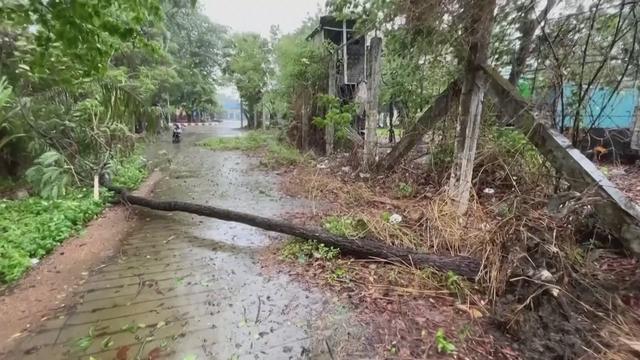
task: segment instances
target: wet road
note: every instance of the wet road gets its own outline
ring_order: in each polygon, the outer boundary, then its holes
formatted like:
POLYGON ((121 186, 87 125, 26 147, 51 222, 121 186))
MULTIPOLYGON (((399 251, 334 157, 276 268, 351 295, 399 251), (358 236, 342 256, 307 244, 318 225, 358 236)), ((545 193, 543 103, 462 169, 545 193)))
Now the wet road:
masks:
MULTIPOLYGON (((266 232, 243 225, 177 213, 161 213, 142 210, 143 224, 123 242, 121 254, 90 274, 77 296, 79 302, 60 315, 44 322, 33 334, 21 340, 8 357, 18 359, 319 359, 332 358, 327 348, 339 348, 341 339, 333 329, 348 328, 348 313, 317 293, 304 290, 285 275, 264 276, 257 261, 257 253, 269 241, 266 232)), ((307 206, 304 202, 284 196, 277 191, 277 176, 259 169, 256 160, 237 152, 214 152, 195 146, 196 141, 213 136, 238 136, 237 123, 231 122, 205 127, 191 127, 186 130, 182 143, 173 145, 167 138, 148 147, 151 154, 167 152, 172 157, 172 164, 157 188, 154 198, 192 201, 270 216, 284 216, 287 211, 307 206)))

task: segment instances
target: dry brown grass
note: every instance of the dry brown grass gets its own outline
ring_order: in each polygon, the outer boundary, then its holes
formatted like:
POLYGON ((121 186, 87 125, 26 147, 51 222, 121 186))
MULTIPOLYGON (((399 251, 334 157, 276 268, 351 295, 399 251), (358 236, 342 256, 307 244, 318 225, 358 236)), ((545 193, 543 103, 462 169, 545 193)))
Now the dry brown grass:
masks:
MULTIPOLYGON (((583 213, 568 214, 562 218, 552 216, 545 209, 548 199, 544 194, 550 185, 543 183, 520 183, 519 192, 509 188, 497 188, 497 194, 491 197, 481 194, 475 197, 464 221, 456 214, 444 191, 436 192, 419 188, 412 199, 394 198, 393 186, 400 180, 395 178, 374 179, 369 182, 348 176, 339 170, 298 169, 295 179, 298 185, 297 192, 319 203, 331 203, 331 208, 323 213, 350 215, 363 220, 371 233, 390 244, 413 247, 426 252, 469 255, 482 259, 483 265, 476 290, 466 284, 459 299, 476 306, 496 302, 509 292, 513 303, 503 317, 507 332, 526 334, 527 318, 535 315, 539 306, 556 306, 554 312, 561 319, 566 308, 580 324, 590 324, 591 329, 574 328, 589 345, 583 348, 584 358, 634 359, 632 347, 638 320, 633 313, 614 293, 601 297, 600 283, 593 281, 582 265, 587 262, 577 244, 580 234, 573 225, 584 217, 583 213), (555 281, 532 284, 534 275, 542 269, 548 269, 555 277, 555 281), (392 225, 382 219, 381 215, 384 211, 401 213, 404 219, 401 225, 392 225), (557 289, 562 300, 543 300, 550 295, 550 289, 557 289), (576 282, 588 283, 591 288, 576 286, 576 282), (581 291, 599 295, 585 298, 581 291)), ((385 296, 450 296, 451 292, 441 274, 435 275, 405 266, 378 266, 375 275, 358 265, 353 269, 349 267, 348 273, 362 273, 349 280, 349 286, 357 286, 385 296)))

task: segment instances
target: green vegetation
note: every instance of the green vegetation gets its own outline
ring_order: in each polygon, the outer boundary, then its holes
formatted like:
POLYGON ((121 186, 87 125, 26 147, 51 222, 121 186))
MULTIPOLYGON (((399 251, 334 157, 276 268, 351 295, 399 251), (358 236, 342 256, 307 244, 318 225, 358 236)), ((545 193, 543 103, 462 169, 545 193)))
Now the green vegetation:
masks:
POLYGON ((336 266, 327 276, 327 278, 330 283, 335 283, 339 281, 343 281, 348 280, 348 271, 344 267, 336 266))
POLYGON ((95 331, 95 327, 91 326, 88 332, 88 335, 75 339, 72 343, 72 350, 79 352, 84 352, 88 350, 91 346, 95 340, 96 336, 95 331))
POLYGON ((320 95, 318 98, 319 105, 326 109, 326 114, 321 117, 316 117, 313 119, 313 123, 320 128, 324 128, 328 125, 333 125, 335 138, 339 140, 343 140, 346 138, 348 129, 351 127, 352 118, 355 113, 355 105, 351 103, 347 104, 341 104, 339 98, 327 95, 320 95))
POLYGON ((521 96, 522 96, 526 99, 530 99, 532 96, 532 86, 531 81, 520 80, 518 83, 517 89, 521 96))
POLYGON ((269 97, 271 101, 271 107, 285 119, 293 121, 293 110, 299 107, 303 102, 310 103, 319 99, 315 96, 326 86, 326 81, 330 44, 319 45, 305 39, 318 24, 318 18, 308 18, 302 26, 292 33, 280 36, 279 31, 274 31, 272 38, 273 58, 274 67, 277 71, 274 76, 276 82, 269 90, 269 97))
POLYGON ((258 105, 262 100, 267 83, 268 76, 270 71, 269 58, 269 44, 267 40, 263 38, 258 34, 252 33, 236 34, 232 39, 231 54, 224 70, 228 74, 239 93, 242 101, 245 107, 249 128, 255 128, 260 127, 260 116, 256 117, 258 105))
POLYGON ((282 248, 281 252, 282 258, 304 262, 315 259, 328 260, 335 260, 340 254, 340 250, 314 241, 309 241, 295 238, 290 241, 282 248))
POLYGON ((515 129, 496 126, 487 126, 481 139, 483 146, 476 165, 477 169, 483 168, 490 173, 500 173, 506 170, 509 177, 509 182, 513 182, 519 185, 524 184, 532 186, 537 186, 540 179, 537 175, 543 176, 545 169, 543 157, 540 153, 528 140, 525 135, 515 129), (523 177, 522 174, 529 174, 523 177))
POLYGON ((435 336, 435 340, 437 351, 440 353, 448 354, 452 354, 456 349, 455 345, 449 340, 446 336, 443 329, 437 329, 435 336))
POLYGON ((225 28, 213 23, 189 0, 118 0, 102 2, 80 0, 72 2, 48 2, 10 1, 2 4, 0 54, 0 176, 19 180, 32 165, 30 176, 36 190, 46 197, 57 197, 68 183, 86 187, 92 183, 94 174, 113 159, 131 155, 135 143, 133 133, 144 131, 154 133, 162 128, 178 108, 190 116, 195 112, 212 113, 216 111, 216 84, 228 52, 229 42, 225 28))
POLYGON ((262 162, 267 167, 289 166, 303 162, 305 158, 299 151, 290 145, 279 140, 277 132, 273 131, 256 130, 248 132, 245 136, 224 138, 218 137, 205 140, 198 144, 211 150, 222 151, 236 150, 252 152, 261 152, 264 156, 262 162))
POLYGON ((354 218, 349 216, 330 216, 323 220, 323 227, 328 231, 333 234, 346 237, 355 238, 362 237, 368 230, 367 224, 363 220, 354 218))
POLYGON ((399 182, 401 183, 398 183, 395 190, 398 197, 403 198, 407 198, 412 196, 414 191, 413 187, 409 184, 403 182, 399 182))
POLYGON ((134 189, 138 187, 148 175, 148 169, 146 165, 146 159, 139 155, 123 158, 118 158, 113 160, 110 165, 110 170, 113 175, 112 183, 117 186, 129 189, 134 189))
MULTIPOLYGON (((86 223, 96 217, 106 206, 111 194, 107 192, 103 192, 100 200, 94 200, 91 189, 73 187, 60 187, 55 197, 52 190, 43 194, 48 196, 35 196, 20 200, 0 200, 0 283, 4 284, 13 282, 21 277, 29 268, 33 261, 41 258, 49 253, 65 240, 71 236, 80 232, 86 223)), ((118 161, 113 170, 113 183, 134 189, 142 182, 147 172, 140 157, 136 156, 118 161)))

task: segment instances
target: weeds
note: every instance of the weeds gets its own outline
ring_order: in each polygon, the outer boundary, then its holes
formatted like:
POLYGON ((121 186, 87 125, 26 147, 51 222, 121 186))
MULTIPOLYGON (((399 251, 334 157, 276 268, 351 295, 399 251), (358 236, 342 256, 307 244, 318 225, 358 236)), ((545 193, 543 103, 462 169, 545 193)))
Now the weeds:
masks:
POLYGON ((414 190, 412 186, 406 183, 402 182, 399 182, 396 188, 396 193, 399 198, 407 198, 412 196, 414 192, 414 190))
POLYGON ((448 354, 452 354, 456 349, 455 345, 449 340, 447 338, 445 334, 443 329, 438 329, 436 332, 435 336, 435 340, 437 351, 440 353, 448 354))
POLYGON ((290 166, 303 162, 305 158, 298 150, 291 146, 278 140, 277 134, 273 131, 251 131, 244 136, 223 138, 219 137, 204 140, 198 144, 210 150, 223 151, 237 150, 253 152, 259 151, 264 153, 264 158, 262 164, 267 167, 290 166))
POLYGON ((351 104, 341 104, 340 99, 336 97, 328 95, 320 95, 318 101, 321 106, 326 108, 326 114, 322 117, 314 117, 313 124, 321 128, 324 128, 328 125, 332 125, 334 129, 334 133, 337 140, 343 140, 347 138, 348 129, 350 128, 353 114, 355 113, 355 107, 351 104))
POLYGON ((335 235, 351 238, 358 238, 363 236, 367 232, 368 228, 366 224, 363 220, 353 218, 349 216, 329 216, 323 221, 323 226, 326 230, 335 235))
POLYGON ((84 352, 90 348, 93 343, 95 339, 95 328, 91 327, 88 332, 88 335, 75 339, 72 344, 73 349, 80 352, 84 352))
POLYGON ((454 293, 459 294, 462 292, 463 288, 460 276, 450 271, 446 273, 446 283, 447 287, 450 291, 454 293))
POLYGON ((300 262, 306 262, 310 260, 317 259, 325 260, 329 261, 337 259, 339 257, 340 253, 339 249, 324 245, 315 241, 309 241, 298 239, 293 239, 286 244, 281 250, 281 254, 283 258, 291 260, 296 260, 300 262))
POLYGON ((335 268, 328 274, 327 278, 330 283, 335 283, 339 281, 343 280, 347 277, 348 273, 348 270, 343 267, 339 266, 335 268))
POLYGON ((388 212, 384 212, 379 216, 362 215, 355 217, 346 215, 340 216, 330 216, 324 219, 323 223, 323 227, 332 234, 349 238, 360 238, 370 234, 392 245, 412 248, 416 248, 420 242, 414 235, 411 230, 392 220, 399 216, 388 212))
POLYGON ((49 200, 37 197, 13 201, 0 201, 0 265, 0 282, 7 283, 17 280, 31 265, 31 259, 38 259, 47 254, 67 238, 81 229, 83 225, 101 212, 105 204, 105 199, 94 201, 89 190, 77 190, 55 200, 49 200))

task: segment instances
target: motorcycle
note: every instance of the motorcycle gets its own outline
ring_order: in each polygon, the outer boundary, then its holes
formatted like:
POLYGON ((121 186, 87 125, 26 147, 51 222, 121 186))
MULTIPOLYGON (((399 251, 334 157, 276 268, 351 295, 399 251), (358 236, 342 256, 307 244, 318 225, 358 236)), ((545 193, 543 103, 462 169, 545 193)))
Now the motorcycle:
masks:
POLYGON ((174 126, 172 137, 172 143, 180 143, 181 139, 181 129, 179 128, 175 128, 174 126))

